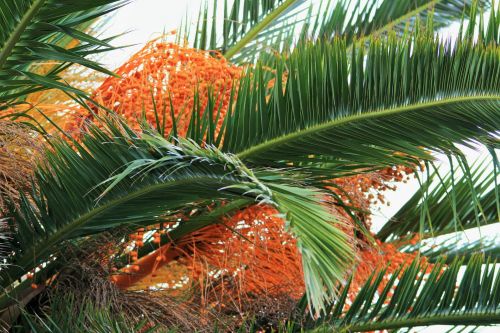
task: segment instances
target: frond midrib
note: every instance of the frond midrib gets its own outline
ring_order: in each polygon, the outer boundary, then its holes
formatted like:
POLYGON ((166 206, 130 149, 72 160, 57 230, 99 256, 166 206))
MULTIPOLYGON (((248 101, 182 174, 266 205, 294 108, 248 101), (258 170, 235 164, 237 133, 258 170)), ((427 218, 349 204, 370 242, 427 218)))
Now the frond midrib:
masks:
POLYGON ((407 317, 385 320, 378 322, 372 322, 358 325, 354 324, 346 327, 346 332, 356 332, 371 331, 387 329, 394 329, 406 327, 426 326, 435 325, 476 325, 500 323, 500 309, 491 313, 492 308, 484 310, 491 312, 486 313, 467 313, 451 314, 447 311, 438 311, 427 316, 411 318, 412 317, 407 317))
POLYGON ((0 69, 2 69, 10 54, 12 50, 20 39, 23 32, 44 4, 46 0, 36 0, 22 18, 10 36, 2 47, 0 54, 0 69))
POLYGON ((400 114, 413 111, 420 109, 439 106, 448 104, 475 101, 500 100, 500 95, 480 95, 476 96, 462 96, 443 99, 436 101, 413 104, 404 106, 373 111, 355 115, 348 116, 322 123, 300 130, 271 139, 244 150, 236 154, 241 160, 245 160, 275 147, 308 135, 324 131, 350 123, 383 117, 395 114, 400 114))

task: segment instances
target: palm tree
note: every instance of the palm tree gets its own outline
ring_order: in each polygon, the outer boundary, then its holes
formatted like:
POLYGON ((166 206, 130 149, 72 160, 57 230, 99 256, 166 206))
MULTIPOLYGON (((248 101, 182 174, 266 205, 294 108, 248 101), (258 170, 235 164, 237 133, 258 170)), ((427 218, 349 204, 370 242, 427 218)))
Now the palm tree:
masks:
MULTIPOLYGON (((489 4, 459 0, 373 1, 353 5, 346 1, 327 1, 307 7, 297 0, 239 0, 230 5, 224 1, 222 24, 218 24, 216 2, 201 11, 196 32, 190 33, 187 25, 181 29, 197 49, 217 50, 234 63, 249 63, 236 86, 227 114, 200 112, 200 105, 195 103, 186 137, 178 136, 175 119, 169 132, 144 123, 140 133, 112 114, 89 126, 79 138, 46 138, 49 146, 34 174, 31 190, 20 193, 20 201, 10 203, 2 213, 9 229, 2 243, 6 262, 0 271, 2 320, 22 326, 23 331, 124 331, 126 319, 114 308, 102 313, 91 305, 83 307, 86 313, 72 323, 56 313, 25 315, 21 321, 14 322, 28 301, 68 269, 68 248, 77 251, 106 235, 119 246, 128 232, 190 215, 189 222, 181 223, 161 240, 162 244, 175 241, 206 226, 219 223, 222 217, 256 203, 274 206, 285 218, 287 229, 296 239, 301 254, 306 294, 296 308, 307 315, 290 318, 287 329, 349 332, 397 329, 438 324, 479 326, 500 323, 500 280, 494 266, 499 244, 486 240, 471 244, 457 241, 457 233, 499 221, 497 148, 500 125, 500 7, 493 4, 486 24, 482 12, 489 4), (372 235, 350 205, 332 190, 332 180, 402 165, 415 170, 425 164, 427 177, 421 181, 420 189, 376 235, 372 235), (377 240, 397 244, 417 231, 421 240, 415 245, 401 245, 401 251, 419 250, 433 265, 417 260, 410 265, 403 264, 394 272, 376 270, 350 299, 349 295, 355 262, 352 241, 328 206, 339 205, 353 216, 357 231, 371 242, 377 240), (491 162, 469 164, 460 146, 485 146, 491 153, 491 162), (435 30, 458 21, 461 28, 454 43, 435 36, 435 30), (449 157, 451 172, 444 176, 434 164, 436 153, 449 157), (447 235, 447 241, 429 249, 425 244, 439 235, 447 235), (293 16, 299 12, 307 13, 304 23, 293 16)), ((3 110, 25 102, 26 95, 45 89, 62 89, 97 117, 85 93, 62 82, 58 75, 73 63, 110 73, 86 57, 111 48, 107 42, 82 32, 90 21, 124 4, 120 1, 35 0, 1 4, 2 24, 0 63, 2 85, 0 106, 3 110), (42 75, 33 69, 37 62, 53 60, 59 64, 42 75), (79 46, 67 48, 67 37, 80 40, 79 46)), ((216 93, 209 92, 207 108, 217 111, 216 93)), ((155 248, 145 246, 138 256, 145 256, 155 248)))

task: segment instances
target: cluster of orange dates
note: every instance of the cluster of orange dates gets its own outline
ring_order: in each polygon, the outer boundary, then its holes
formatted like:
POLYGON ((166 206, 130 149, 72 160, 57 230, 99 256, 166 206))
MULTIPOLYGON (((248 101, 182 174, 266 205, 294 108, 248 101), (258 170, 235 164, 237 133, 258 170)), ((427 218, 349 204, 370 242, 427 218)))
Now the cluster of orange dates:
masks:
MULTIPOLYGON (((92 97, 99 104, 114 111, 124 117, 133 128, 139 129, 139 120, 144 116, 150 124, 156 124, 157 118, 167 131, 173 128, 173 114, 175 118, 178 134, 183 137, 187 132, 190 116, 194 103, 199 103, 202 111, 207 104, 209 89, 216 97, 215 104, 218 108, 213 113, 220 112, 219 127, 222 123, 223 118, 227 110, 233 85, 241 74, 242 69, 231 64, 223 57, 216 53, 199 51, 156 39, 146 44, 144 48, 134 55, 124 64, 114 71, 120 77, 108 77, 94 93, 92 97)), ((65 129, 70 132, 81 128, 81 121, 91 116, 86 112, 67 123, 65 129)))

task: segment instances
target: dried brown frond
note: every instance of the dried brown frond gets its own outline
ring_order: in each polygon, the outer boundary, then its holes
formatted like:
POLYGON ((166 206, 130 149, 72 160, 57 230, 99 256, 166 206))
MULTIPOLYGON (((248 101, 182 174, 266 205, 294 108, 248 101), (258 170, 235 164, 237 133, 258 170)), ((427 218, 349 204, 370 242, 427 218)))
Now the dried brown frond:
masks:
POLYGON ((120 289, 110 280, 111 266, 110 261, 111 253, 116 253, 121 245, 117 245, 116 237, 108 234, 95 239, 89 239, 78 247, 65 248, 64 267, 58 274, 57 278, 46 288, 43 307, 49 308, 52 299, 62 299, 69 294, 77 306, 73 309, 76 317, 81 309, 78 306, 91 302, 95 308, 109 309, 114 313, 123 317, 133 325, 145 320, 153 325, 159 325, 169 328, 175 328, 177 332, 207 332, 208 322, 200 316, 200 311, 192 304, 180 301, 161 292, 149 291, 133 291, 120 289))
POLYGON ((42 149, 42 144, 40 138, 27 126, 11 121, 2 120, 0 123, 0 208, 4 208, 8 200, 9 201, 16 203, 20 195, 20 191, 24 191, 30 189, 30 183, 36 163, 42 149))

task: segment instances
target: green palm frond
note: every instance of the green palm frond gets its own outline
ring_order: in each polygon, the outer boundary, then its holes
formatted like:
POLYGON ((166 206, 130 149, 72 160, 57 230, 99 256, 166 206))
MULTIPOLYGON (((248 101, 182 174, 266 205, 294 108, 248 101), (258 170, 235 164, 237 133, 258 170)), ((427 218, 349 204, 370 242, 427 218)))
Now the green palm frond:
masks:
POLYGON ((500 129, 499 105, 500 49, 493 45, 485 46, 465 40, 452 44, 420 32, 402 39, 373 40, 365 54, 365 46, 356 46, 349 50, 344 39, 301 44, 289 56, 276 59, 275 74, 259 64, 240 81, 237 96, 228 109, 233 110, 225 117, 223 131, 218 135, 208 126, 204 126, 203 136, 198 131, 196 139, 206 138, 211 143, 221 142, 221 149, 255 165, 284 166, 294 163, 305 165, 327 164, 329 176, 339 176, 354 170, 379 168, 391 165, 413 163, 417 159, 431 159, 429 151, 457 154, 456 143, 469 145, 470 140, 486 143, 496 142, 494 133, 500 129))
POLYGON ((344 288, 341 298, 330 306, 326 316, 316 320, 309 318, 304 326, 316 332, 358 332, 380 330, 387 330, 419 326, 440 325, 476 325, 500 323, 500 277, 495 272, 495 262, 476 254, 465 266, 459 257, 448 266, 439 261, 431 267, 416 260, 409 266, 402 266, 394 274, 388 275, 386 270, 374 272, 359 291, 351 303, 347 298, 348 285, 344 288), (388 277, 387 281, 382 280, 384 276, 388 277))
POLYGON ((235 63, 252 62, 263 50, 279 50, 292 44, 297 33, 304 39, 329 39, 342 36, 351 44, 355 40, 369 41, 371 37, 385 35, 391 32, 402 34, 405 29, 412 28, 416 22, 433 16, 433 28, 440 28, 477 14, 479 8, 486 8, 490 2, 484 0, 480 1, 468 0, 407 0, 395 1, 391 0, 358 2, 325 0, 321 1, 288 0, 262 0, 257 1, 243 0, 234 1, 231 5, 224 0, 222 20, 222 25, 217 22, 221 20, 219 7, 220 1, 205 2, 204 10, 200 10, 193 41, 194 48, 218 50, 235 63))
POLYGON ((121 129, 111 124, 109 132, 91 126, 91 133, 84 136, 82 145, 76 144, 76 149, 66 142, 53 142, 53 151, 47 152, 46 161, 36 172, 36 185, 30 198, 25 197, 19 209, 13 208, 6 213, 11 231, 10 238, 7 242, 12 252, 9 258, 10 267, 2 272, 2 285, 6 287, 38 264, 44 263, 63 241, 96 233, 121 226, 139 227, 161 221, 163 215, 173 214, 177 210, 207 199, 241 197, 246 197, 261 201, 270 200, 268 191, 252 174, 233 158, 213 150, 200 148, 186 141, 177 146, 153 137, 139 138, 126 127, 121 129))
MULTIPOLYGON (((89 133, 84 135, 82 144, 59 141, 53 142, 53 150, 46 153, 46 164, 37 169, 34 189, 30 197, 23 197, 20 209, 14 207, 6 214, 10 227, 10 237, 2 244, 11 250, 7 259, 8 267, 0 272, 2 287, 7 288, 33 268, 52 260, 66 241, 121 227, 135 228, 162 222, 182 211, 189 211, 212 200, 228 202, 223 209, 224 214, 252 203, 274 204, 286 220, 288 229, 297 237, 298 246, 303 255, 303 262, 309 300, 315 309, 320 309, 323 303, 332 299, 336 291, 333 287, 343 277, 352 257, 352 250, 332 213, 320 202, 325 201, 325 194, 284 178, 280 170, 250 170, 234 155, 222 153, 213 146, 206 145, 202 148, 192 141, 181 139, 174 145, 152 130, 138 135, 123 124, 109 121, 105 130, 90 125, 89 133)), ((172 234, 177 238, 216 222, 222 214, 213 211, 180 225, 172 234)))
POLYGON ((218 17, 218 6, 222 1, 213 0, 211 1, 206 1, 204 9, 200 11, 194 36, 193 47, 201 49, 220 50, 227 58, 231 58, 257 40, 272 44, 268 39, 274 39, 286 30, 293 30, 293 27, 282 23, 293 14, 297 14, 296 9, 306 2, 302 0, 237 0, 231 3, 226 0, 223 5, 223 17, 218 17), (217 23, 222 19, 222 25, 217 23))
POLYGON ((128 1, 118 0, 74 1, 66 0, 17 0, 15 1, 5 1, 0 4, 0 78, 1 82, 0 91, 0 107, 4 107, 18 99, 32 92, 52 88, 61 89, 70 93, 83 94, 80 90, 71 87, 59 80, 58 73, 75 63, 109 74, 111 73, 94 61, 88 60, 87 56, 113 48, 108 44, 109 39, 100 40, 78 29, 87 23, 124 5, 128 1), (54 62, 59 64, 46 73, 42 74, 33 71, 33 65, 46 62, 54 62), (80 45, 67 49, 59 46, 66 36, 80 40, 80 45))
POLYGON ((488 224, 500 222, 500 210, 498 180, 497 165, 486 159, 479 159, 466 170, 466 165, 463 161, 460 165, 463 172, 459 174, 460 169, 451 164, 451 170, 445 175, 440 175, 439 170, 435 170, 419 189, 392 217, 377 234, 378 238, 385 241, 397 239, 419 233, 425 238, 456 232, 488 224))
POLYGON ((477 254, 482 254, 492 259, 496 260, 500 259, 500 239, 496 236, 491 237, 485 236, 486 232, 482 230, 480 239, 472 241, 464 234, 443 235, 439 240, 431 239, 418 243, 414 246, 407 246, 400 249, 405 252, 414 252, 418 250, 420 254, 428 258, 430 262, 435 262, 445 257, 446 263, 450 263, 457 258, 462 258, 466 262, 477 254))
MULTIPOLYGON (((223 189, 239 189, 245 194, 254 194, 259 202, 274 204, 287 222, 287 230, 297 237, 298 247, 301 254, 308 300, 312 309, 318 310, 322 309, 324 304, 336 296, 335 282, 343 279, 345 271, 351 265, 350 256, 352 249, 347 245, 348 238, 338 227, 338 221, 325 204, 328 200, 327 193, 296 183, 296 179, 287 179, 281 169, 274 173, 270 169, 262 170, 255 170, 255 175, 249 170, 235 157, 223 154, 213 148, 216 152, 225 158, 226 162, 237 165, 239 169, 244 170, 246 176, 252 178, 254 183, 259 185, 257 189, 243 188, 239 185, 227 186, 223 189)), ((208 225, 220 222, 220 217, 250 204, 253 200, 245 199, 237 199, 229 202, 205 214, 199 214, 185 223, 181 223, 170 233, 164 236, 166 242, 172 242, 189 233, 202 228, 208 225)), ((123 172, 108 179, 113 187, 139 167, 144 168, 144 162, 139 160, 133 163, 133 168, 128 168, 123 172)), ((200 159, 204 158, 205 153, 194 143, 181 141, 185 152, 200 159)), ((142 135, 142 139, 151 140, 164 145, 168 142, 158 135, 154 136, 142 135)), ((153 162, 147 161, 147 169, 156 169, 158 164, 163 164, 164 160, 160 159, 153 162)), ((148 249, 144 249, 141 254, 147 253, 148 249)))
POLYGON ((460 29, 458 38, 473 38, 477 35, 480 43, 487 44, 491 44, 500 45, 500 5, 498 2, 495 8, 494 3, 496 2, 492 1, 492 7, 488 12, 488 19, 485 18, 486 14, 482 8, 477 6, 472 6, 470 10, 469 21, 467 24, 462 23, 460 29))
POLYGON ((438 29, 465 18, 473 17, 477 14, 478 8, 485 8, 490 3, 486 1, 440 0, 408 0, 398 1, 384 0, 380 1, 353 2, 349 1, 326 1, 322 3, 316 21, 304 26, 302 34, 306 36, 314 36, 318 38, 332 38, 336 36, 342 36, 350 42, 357 40, 368 41, 374 36, 379 36, 394 32, 402 35, 406 29, 411 29, 417 21, 432 18, 432 28, 438 29))
POLYGON ((310 189, 306 187, 296 187, 284 184, 269 185, 273 192, 277 207, 283 214, 291 230, 297 237, 298 247, 301 253, 303 270, 309 305, 311 309, 318 312, 324 309, 324 304, 338 296, 335 281, 343 281, 346 268, 352 267, 352 258, 348 258, 351 250, 347 244, 347 236, 335 226, 336 219, 325 205, 317 202, 325 198, 325 194, 317 190, 310 189))

